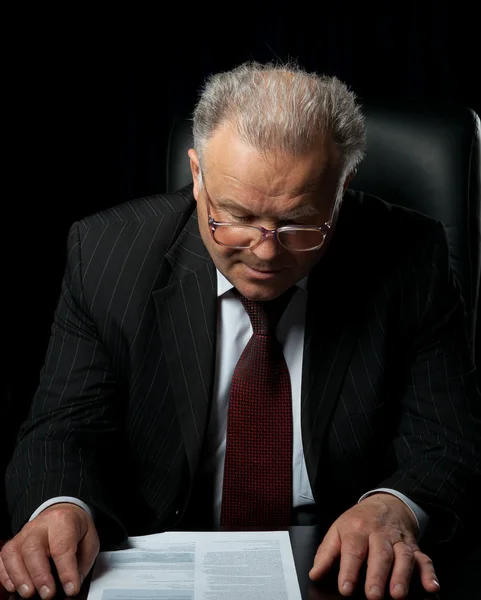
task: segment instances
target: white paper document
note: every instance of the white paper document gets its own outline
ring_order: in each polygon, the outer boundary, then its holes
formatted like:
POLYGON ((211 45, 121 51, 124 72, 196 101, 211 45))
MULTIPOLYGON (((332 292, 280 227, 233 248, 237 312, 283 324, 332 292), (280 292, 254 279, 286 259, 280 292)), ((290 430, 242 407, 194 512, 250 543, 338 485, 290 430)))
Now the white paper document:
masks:
POLYGON ((129 538, 129 549, 117 551, 100 553, 95 566, 87 600, 301 600, 299 586, 288 532, 282 531, 266 532, 169 532, 146 536, 129 538))

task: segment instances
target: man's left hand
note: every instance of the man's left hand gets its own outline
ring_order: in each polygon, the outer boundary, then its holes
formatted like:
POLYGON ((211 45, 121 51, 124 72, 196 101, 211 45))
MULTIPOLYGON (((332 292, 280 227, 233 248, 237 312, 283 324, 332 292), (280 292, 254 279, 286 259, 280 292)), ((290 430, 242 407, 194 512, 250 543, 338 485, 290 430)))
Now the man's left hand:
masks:
POLYGON ((322 578, 333 565, 336 559, 340 558, 340 567, 338 581, 339 590, 342 595, 349 596, 354 592, 363 563, 367 558, 367 571, 365 585, 365 594, 369 600, 379 600, 384 597, 385 588, 390 574, 389 591, 393 599, 400 600, 407 596, 410 581, 414 567, 418 569, 423 587, 428 592, 438 592, 439 585, 431 559, 420 550, 416 540, 417 524, 414 516, 406 504, 392 494, 378 493, 368 497, 341 515, 330 528, 318 549, 309 575, 314 581, 322 578))

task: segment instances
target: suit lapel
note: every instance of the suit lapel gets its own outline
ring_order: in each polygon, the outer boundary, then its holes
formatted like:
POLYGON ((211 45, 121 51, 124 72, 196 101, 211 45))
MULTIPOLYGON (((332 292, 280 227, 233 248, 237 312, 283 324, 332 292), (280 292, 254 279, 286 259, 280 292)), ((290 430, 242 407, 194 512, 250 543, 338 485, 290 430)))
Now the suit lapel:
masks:
POLYGON ((353 258, 345 253, 346 241, 339 238, 344 237, 339 227, 329 252, 311 272, 308 289, 309 293, 306 316, 301 398, 301 421, 304 452, 311 488, 315 490, 322 447, 333 410, 338 400, 340 391, 358 336, 358 321, 361 307, 358 301, 359 294, 355 294, 357 274, 353 258))
POLYGON ((199 235, 196 211, 194 212, 186 226, 166 256, 171 266, 172 272, 169 285, 153 293, 154 301, 164 349, 170 372, 170 379, 190 471, 193 477, 197 467, 206 426, 213 390, 215 360, 216 315, 217 310, 216 293, 217 285, 215 267, 199 235))

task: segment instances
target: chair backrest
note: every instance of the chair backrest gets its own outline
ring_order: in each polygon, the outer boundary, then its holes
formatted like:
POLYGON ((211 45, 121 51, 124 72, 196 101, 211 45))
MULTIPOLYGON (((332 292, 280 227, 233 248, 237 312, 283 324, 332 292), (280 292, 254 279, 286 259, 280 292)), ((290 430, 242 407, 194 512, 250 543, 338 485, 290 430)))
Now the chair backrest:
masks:
MULTIPOLYGON (((469 319, 473 354, 476 326, 476 316, 479 311, 479 288, 481 265, 481 134, 479 117, 471 109, 464 107, 405 107, 364 105, 367 128, 367 152, 355 178, 351 181, 351 187, 377 196, 389 202, 416 210, 443 222, 447 230, 452 266, 459 280, 469 319)), ((177 117, 171 127, 167 155, 167 191, 172 192, 189 183, 191 179, 187 150, 192 147, 191 120, 177 117)))

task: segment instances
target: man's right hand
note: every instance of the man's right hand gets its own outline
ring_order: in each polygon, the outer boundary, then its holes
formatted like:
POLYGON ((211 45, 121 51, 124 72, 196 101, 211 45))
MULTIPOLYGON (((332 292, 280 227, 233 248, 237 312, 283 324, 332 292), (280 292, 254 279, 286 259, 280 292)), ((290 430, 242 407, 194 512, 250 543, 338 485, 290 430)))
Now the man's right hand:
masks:
POLYGON ((38 592, 43 600, 55 597, 56 590, 49 559, 53 560, 65 593, 70 597, 79 593, 81 584, 92 567, 100 547, 98 535, 93 521, 89 514, 76 504, 60 503, 48 507, 30 522, 26 524, 18 534, 4 545, 0 554, 0 583, 10 592, 17 592, 24 598, 29 598, 38 592))

